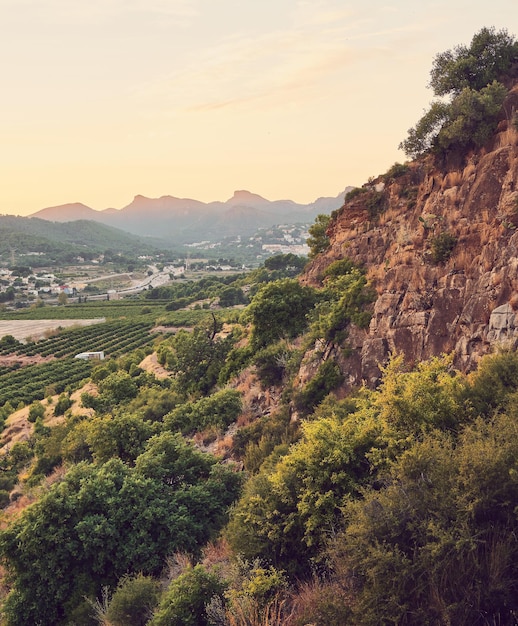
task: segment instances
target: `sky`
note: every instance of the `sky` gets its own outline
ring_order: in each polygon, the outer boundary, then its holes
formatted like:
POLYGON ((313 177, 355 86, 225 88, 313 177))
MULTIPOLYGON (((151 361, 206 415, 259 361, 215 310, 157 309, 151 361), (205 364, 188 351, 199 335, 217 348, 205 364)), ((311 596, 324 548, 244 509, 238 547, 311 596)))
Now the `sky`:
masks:
POLYGON ((95 209, 123 208, 138 194, 154 198, 166 195, 208 201, 229 199, 236 190, 245 189, 272 200, 288 198, 306 204, 322 196, 336 196, 350 185, 359 186, 406 157, 397 147, 434 97, 427 85, 434 55, 469 41, 484 26, 503 28, 518 37, 518 9, 515 0, 209 0, 0 0, 0 214, 28 215, 42 208, 79 201, 95 209))

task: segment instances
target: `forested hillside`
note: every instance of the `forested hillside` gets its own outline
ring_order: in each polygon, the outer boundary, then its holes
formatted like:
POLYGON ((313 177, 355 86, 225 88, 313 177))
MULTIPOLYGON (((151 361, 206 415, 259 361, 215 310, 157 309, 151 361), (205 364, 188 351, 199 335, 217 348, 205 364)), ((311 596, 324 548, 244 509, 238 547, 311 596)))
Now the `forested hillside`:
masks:
MULTIPOLYGON (((418 160, 393 167, 379 180, 346 195, 344 207, 330 216, 319 216, 310 231, 311 261, 280 254, 249 274, 181 283, 153 290, 130 304, 105 302, 108 334, 97 328, 98 350, 110 345, 109 359, 72 366, 68 347, 92 340, 92 327, 58 332, 57 336, 25 345, 3 337, 2 352, 16 372, 37 372, 24 400, 4 401, 0 484, 2 584, 1 614, 4 625, 209 626, 515 625, 518 617, 518 356, 514 331, 518 259, 510 201, 516 202, 518 127, 513 107, 518 59, 518 43, 506 33, 485 28, 467 45, 437 56, 432 74, 438 95, 453 94, 433 127, 422 121, 408 135, 418 160), (482 186, 484 159, 501 148, 506 171, 491 188, 482 186), (458 245, 469 233, 480 252, 461 267, 458 245), (45 373, 58 362, 75 375, 53 387, 45 373), (412 242, 392 240, 406 221, 423 229, 412 242), (461 105, 468 96, 492 105, 476 119, 461 105), (474 166, 471 189, 461 175, 452 193, 453 171, 474 166), (481 212, 487 232, 492 257, 480 250, 481 212), (506 304, 505 324, 490 323, 492 312, 506 304), (123 341, 134 326, 138 345, 123 341), (500 90, 504 95, 497 113, 490 113, 500 90), (38 371, 22 365, 28 358, 38 359, 38 371), (430 214, 428 200, 443 211, 430 214), (455 223, 445 217, 458 210, 455 223)), ((87 305, 64 307, 87 318, 87 305)))

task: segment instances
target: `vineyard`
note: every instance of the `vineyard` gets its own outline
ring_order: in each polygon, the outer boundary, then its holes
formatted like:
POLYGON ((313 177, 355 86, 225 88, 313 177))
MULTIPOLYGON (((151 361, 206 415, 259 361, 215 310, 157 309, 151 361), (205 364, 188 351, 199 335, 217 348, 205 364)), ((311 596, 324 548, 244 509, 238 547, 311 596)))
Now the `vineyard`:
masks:
POLYGON ((153 323, 147 322, 136 322, 125 320, 118 320, 84 327, 62 330, 58 335, 37 341, 20 344, 14 347, 7 346, 0 350, 0 355, 15 353, 19 355, 48 357, 52 356, 59 359, 74 356, 80 352, 91 351, 102 351, 108 356, 116 357, 154 342, 154 337, 150 332, 153 323))
POLYGON ((78 383, 89 376, 92 366, 91 362, 77 359, 61 359, 41 364, 18 368, 14 367, 0 367, 0 406, 8 402, 15 408, 21 401, 26 405, 36 400, 42 400, 50 389, 55 393, 61 393, 67 388, 72 388, 78 383))
POLYGON ((169 301, 159 300, 152 301, 132 300, 125 299, 116 301, 95 301, 78 304, 69 304, 62 306, 52 306, 34 307, 12 311, 0 311, 0 319, 5 320, 23 319, 28 320, 51 319, 87 319, 104 317, 108 319, 133 318, 153 319, 165 313, 165 307, 169 301))

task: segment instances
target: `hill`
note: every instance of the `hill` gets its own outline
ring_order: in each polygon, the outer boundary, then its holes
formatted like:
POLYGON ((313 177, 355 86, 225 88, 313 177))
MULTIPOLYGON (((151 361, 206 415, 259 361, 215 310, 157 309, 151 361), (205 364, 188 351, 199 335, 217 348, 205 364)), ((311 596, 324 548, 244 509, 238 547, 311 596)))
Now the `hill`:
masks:
POLYGON ((138 236, 124 232, 119 229, 87 220, 78 220, 70 222, 51 222, 41 219, 10 216, 0 216, 0 254, 4 260, 9 260, 14 251, 18 256, 30 254, 32 264, 36 264, 40 256, 47 262, 53 259, 71 263, 78 255, 89 259, 108 250, 114 253, 148 254, 169 247, 166 242, 138 236))
POLYGON ((284 223, 312 222, 317 214, 330 211, 339 207, 343 200, 343 192, 335 197, 324 197, 306 205, 287 200, 270 201, 258 195, 241 189, 225 202, 216 201, 207 203, 191 199, 183 199, 172 196, 163 196, 155 199, 137 195, 131 203, 119 210, 111 209, 96 211, 79 203, 46 208, 35 213, 30 217, 61 222, 82 219, 87 219, 122 229, 134 234, 165 238, 177 244, 194 242, 202 240, 214 241, 229 235, 252 235, 258 228, 269 227, 284 223))

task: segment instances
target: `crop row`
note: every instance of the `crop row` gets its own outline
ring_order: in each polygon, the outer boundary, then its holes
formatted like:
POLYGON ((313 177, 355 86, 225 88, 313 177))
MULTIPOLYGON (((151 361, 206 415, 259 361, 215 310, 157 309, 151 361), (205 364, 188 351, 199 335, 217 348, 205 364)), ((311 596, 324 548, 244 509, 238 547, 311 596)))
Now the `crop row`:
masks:
POLYGON ((167 301, 121 300, 117 301, 111 301, 91 302, 61 306, 50 306, 38 307, 6 312, 0 312, 0 319, 7 320, 23 319, 28 320, 55 319, 74 319, 104 317, 108 319, 115 319, 123 317, 132 319, 145 318, 150 315, 156 317, 164 313, 167 301))
MULTIPOLYGON (((108 354, 120 353, 122 349, 135 349, 153 341, 153 337, 149 332, 152 324, 141 322, 117 321, 66 330, 55 336, 35 342, 31 342, 22 346, 17 347, 16 353, 29 356, 40 355, 45 357, 53 355, 58 358, 75 355, 80 352, 89 351, 103 351, 108 354)), ((7 347, 4 351, 10 351, 7 347)))
POLYGON ((51 386, 56 393, 60 393, 68 387, 72 387, 82 380, 90 375, 92 364, 88 361, 73 359, 54 361, 48 363, 29 366, 5 373, 0 373, 0 406, 9 401, 14 408, 21 402, 28 404, 36 400, 44 399, 46 389, 51 386))

